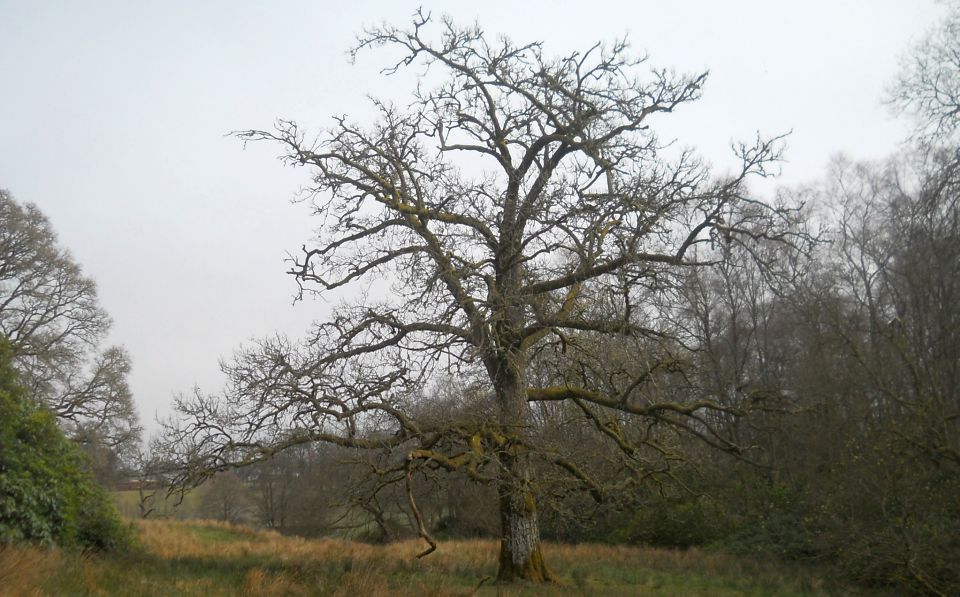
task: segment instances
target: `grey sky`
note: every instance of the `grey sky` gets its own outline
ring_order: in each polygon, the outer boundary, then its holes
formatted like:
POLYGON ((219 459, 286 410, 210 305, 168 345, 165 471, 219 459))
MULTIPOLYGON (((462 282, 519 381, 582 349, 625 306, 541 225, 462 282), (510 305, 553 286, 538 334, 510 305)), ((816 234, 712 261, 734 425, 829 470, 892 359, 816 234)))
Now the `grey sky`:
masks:
MULTIPOLYGON (((368 52, 350 66, 345 53, 362 26, 381 22, 406 23, 417 4, 401 2, 237 1, 185 2, 57 2, 0 0, 0 185, 22 201, 34 202, 49 216, 62 241, 99 285, 102 302, 115 321, 111 341, 125 345, 135 361, 131 383, 145 423, 165 412, 173 394, 195 386, 214 391, 221 385, 217 362, 245 340, 279 331, 296 336, 328 308, 322 300, 291 305, 295 284, 284 272, 283 257, 308 240, 312 225, 303 206, 290 204, 307 171, 284 169, 274 158, 279 148, 261 145, 246 148, 225 133, 236 129, 269 128, 279 116, 316 128, 342 112, 363 123, 367 117, 364 94, 403 98, 404 80, 387 81, 377 74, 386 57, 368 52)), ((628 34, 635 49, 650 53, 651 64, 687 71, 711 70, 703 101, 662 120, 661 135, 693 147, 722 169, 732 140, 792 130, 781 184, 797 184, 820 177, 831 154, 842 151, 858 159, 877 159, 894 151, 907 130, 879 101, 897 69, 899 56, 945 13, 934 1, 674 2, 509 2, 491 0, 473 3, 423 3, 436 14, 447 13, 464 23, 476 20, 491 34, 505 34, 517 41, 545 40, 548 53, 562 53, 628 34)))

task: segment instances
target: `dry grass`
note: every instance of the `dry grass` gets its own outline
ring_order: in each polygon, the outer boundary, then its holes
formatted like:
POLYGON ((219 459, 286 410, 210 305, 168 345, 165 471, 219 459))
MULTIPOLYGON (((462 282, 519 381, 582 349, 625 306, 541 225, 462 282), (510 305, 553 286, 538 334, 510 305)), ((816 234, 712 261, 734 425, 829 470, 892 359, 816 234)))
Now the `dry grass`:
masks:
POLYGON ((44 550, 33 547, 12 548, 0 546, 0 595, 15 595, 19 596, 42 595, 40 587, 43 580, 61 567, 62 563, 61 553, 57 550, 44 550))
MULTIPOLYGON (((190 557, 219 559, 224 558, 255 557, 285 563, 324 562, 377 562, 390 568, 400 565, 408 566, 425 547, 420 540, 401 541, 385 545, 374 545, 342 539, 308 539, 285 536, 273 531, 260 531, 227 523, 206 521, 179 522, 157 521, 137 521, 141 541, 150 552, 162 558, 177 558, 190 557)), ((421 561, 425 567, 442 570, 465 566, 473 569, 481 563, 495 562, 498 543, 491 540, 443 541, 442 549, 421 561)))
POLYGON ((491 540, 442 542, 438 551, 419 561, 415 557, 424 547, 419 541, 405 541, 379 547, 340 539, 307 540, 215 522, 137 521, 141 549, 132 553, 93 557, 27 548, 0 550, 0 595, 193 595, 207 597, 234 595, 259 596, 302 595, 361 596, 418 595, 711 595, 821 595, 831 593, 818 578, 773 564, 696 550, 676 551, 605 545, 544 545, 544 552, 552 569, 559 574, 559 583, 548 586, 495 586, 489 580, 495 573, 498 543, 491 540))

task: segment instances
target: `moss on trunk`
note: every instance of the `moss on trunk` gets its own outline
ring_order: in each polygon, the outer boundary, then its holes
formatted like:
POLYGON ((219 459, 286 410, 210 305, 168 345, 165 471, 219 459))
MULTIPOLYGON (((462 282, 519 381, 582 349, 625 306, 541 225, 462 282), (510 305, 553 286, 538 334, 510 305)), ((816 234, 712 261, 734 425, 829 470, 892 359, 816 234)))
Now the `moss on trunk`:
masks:
POLYGON ((538 516, 535 497, 529 487, 526 457, 507 457, 505 464, 508 472, 501 481, 500 490, 501 538, 498 577, 499 582, 524 581, 538 583, 551 581, 553 578, 546 565, 542 554, 538 516))

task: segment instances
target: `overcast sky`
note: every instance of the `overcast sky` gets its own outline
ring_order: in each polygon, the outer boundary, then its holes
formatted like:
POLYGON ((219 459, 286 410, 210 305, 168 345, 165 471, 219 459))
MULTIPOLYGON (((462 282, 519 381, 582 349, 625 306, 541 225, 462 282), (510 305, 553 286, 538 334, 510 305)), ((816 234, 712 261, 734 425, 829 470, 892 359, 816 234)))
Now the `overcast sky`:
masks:
MULTIPOLYGON (((345 113, 362 122, 368 114, 365 94, 403 98, 405 81, 380 77, 385 56, 367 52, 352 66, 345 54, 364 25, 407 22, 418 4, 403 2, 241 1, 71 2, 0 0, 0 186, 45 211, 64 244, 98 284, 101 301, 115 321, 110 341, 127 347, 135 364, 130 383, 148 429, 157 413, 164 415, 173 395, 197 385, 210 392, 222 386, 217 362, 244 341, 278 331, 297 336, 330 306, 320 299, 293 305, 294 281, 285 275, 284 256, 308 240, 313 226, 303 205, 291 203, 308 172, 285 168, 274 159, 280 148, 256 144, 245 149, 228 131, 270 127, 276 118, 294 119, 315 129, 328 124, 330 115, 345 113)), ((796 185, 819 178, 830 157, 840 151, 858 159, 878 159, 895 151, 907 130, 882 104, 883 90, 898 70, 899 57, 945 13, 945 7, 932 1, 733 1, 529 2, 486 0, 482 2, 423 3, 436 14, 447 13, 462 22, 478 21, 489 34, 505 34, 518 42, 544 40, 547 53, 564 53, 627 34, 637 52, 648 52, 654 65, 711 73, 703 100, 663 120, 660 135, 693 147, 721 169, 729 162, 730 141, 792 131, 780 185, 796 185)))

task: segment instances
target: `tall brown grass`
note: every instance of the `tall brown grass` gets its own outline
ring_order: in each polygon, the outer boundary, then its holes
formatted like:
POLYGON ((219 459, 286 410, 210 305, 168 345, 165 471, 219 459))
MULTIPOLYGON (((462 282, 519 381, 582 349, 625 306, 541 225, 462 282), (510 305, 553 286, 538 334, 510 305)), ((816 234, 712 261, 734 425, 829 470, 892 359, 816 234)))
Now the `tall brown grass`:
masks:
MULTIPOLYGON (((469 577, 476 584, 495 575, 499 543, 494 540, 444 541, 436 552, 419 561, 416 556, 424 547, 418 540, 399 541, 385 545, 374 545, 339 539, 306 539, 284 536, 272 531, 257 531, 225 523, 144 521, 139 523, 142 541, 149 551, 163 558, 254 559, 265 564, 280 564, 296 568, 316 564, 347 570, 332 595, 451 594, 471 594, 474 587, 455 586, 448 580, 454 577, 469 577), (390 591, 386 579, 398 573, 421 579, 419 583, 408 587, 410 593, 390 591), (212 528, 232 537, 229 541, 207 541, 203 537, 212 528), (433 584, 426 586, 422 579, 433 579, 433 584)), ((784 585, 803 593, 824 594, 824 583, 818 578, 770 560, 754 559, 694 549, 680 551, 619 545, 546 543, 544 549, 549 565, 562 574, 567 573, 566 586, 588 592, 589 578, 599 565, 613 571, 642 569, 676 575, 695 575, 728 579, 755 578, 773 585, 784 585)), ((296 594, 295 587, 288 581, 255 568, 246 579, 249 594, 296 594)), ((673 594, 654 585, 649 594, 673 594)))
POLYGON ((258 531, 224 522, 194 521, 173 523, 166 521, 137 521, 141 541, 149 552, 163 558, 171 559, 178 558, 226 559, 251 557, 279 563, 349 563, 350 567, 367 562, 374 563, 381 569, 420 567, 436 571, 476 570, 491 566, 496 562, 498 543, 492 540, 448 541, 442 542, 440 550, 421 560, 415 558, 423 549, 423 544, 417 540, 400 541, 384 545, 375 545, 340 539, 309 539, 285 536, 273 531, 258 531), (212 541, 205 540, 203 531, 212 529, 220 530, 231 536, 230 540, 212 541))
POLYGON ((27 547, 0 549, 0 595, 109 595, 280 596, 313 595, 383 597, 394 595, 628 595, 820 595, 828 592, 816 577, 769 562, 695 550, 677 551, 594 544, 567 545, 547 543, 543 548, 550 567, 560 575, 559 584, 543 587, 493 586, 499 542, 493 540, 443 541, 436 552, 420 560, 415 557, 424 547, 419 541, 401 541, 383 546, 336 539, 309 540, 217 522, 136 521, 139 547, 133 553, 91 556, 27 547))
POLYGON ((8 547, 0 546, 0 595, 7 596, 24 596, 43 595, 39 588, 43 580, 61 566, 62 558, 59 550, 51 549, 42 549, 35 547, 8 547))

